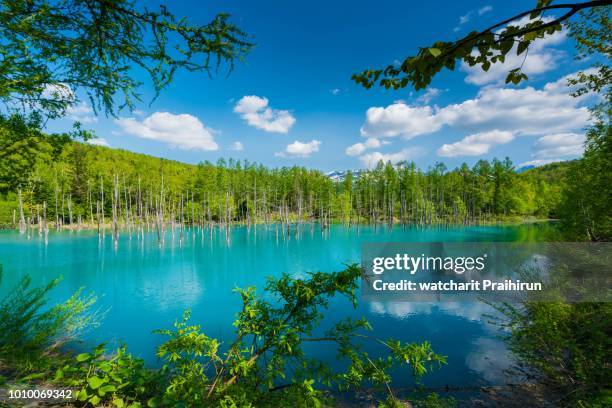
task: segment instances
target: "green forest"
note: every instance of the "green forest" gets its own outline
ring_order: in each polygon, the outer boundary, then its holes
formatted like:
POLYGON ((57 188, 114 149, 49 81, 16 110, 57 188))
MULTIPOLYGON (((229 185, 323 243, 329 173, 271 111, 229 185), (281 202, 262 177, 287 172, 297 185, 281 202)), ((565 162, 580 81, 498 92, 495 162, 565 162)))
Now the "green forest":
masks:
POLYGON ((269 168, 245 161, 219 159, 216 163, 202 162, 196 166, 120 150, 91 145, 73 140, 67 135, 47 135, 27 124, 16 118, 2 119, 0 138, 3 156, 0 166, 0 224, 17 228, 22 214, 26 224, 40 224, 43 214, 54 228, 82 226, 94 227, 104 220, 111 222, 114 206, 121 225, 150 222, 153 216, 163 210, 165 222, 186 222, 191 225, 207 223, 312 222, 431 224, 440 223, 464 224, 534 217, 542 219, 557 218, 567 171, 576 163, 558 163, 518 173, 510 160, 481 160, 471 168, 465 164, 455 169, 448 169, 441 162, 426 170, 417 168, 414 163, 403 162, 396 165, 381 162, 372 170, 347 171, 344 180, 334 182, 322 172, 301 167, 269 168))

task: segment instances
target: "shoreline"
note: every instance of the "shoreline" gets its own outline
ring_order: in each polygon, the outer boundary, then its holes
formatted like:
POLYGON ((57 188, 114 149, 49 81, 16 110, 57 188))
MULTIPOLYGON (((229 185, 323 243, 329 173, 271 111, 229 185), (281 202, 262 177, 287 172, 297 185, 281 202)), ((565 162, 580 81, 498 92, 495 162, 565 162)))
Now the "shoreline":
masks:
MULTIPOLYGON (((548 223, 555 223, 559 221, 558 219, 532 217, 530 216, 521 218, 510 217, 506 219, 490 220, 479 220, 475 222, 467 223, 440 222, 424 223, 406 223, 396 222, 392 223, 384 222, 375 223, 359 222, 354 222, 350 224, 340 221, 333 221, 327 224, 320 221, 284 222, 283 221, 248 223, 244 222, 234 222, 229 225, 230 228, 235 227, 271 226, 280 225, 292 227, 299 225, 324 225, 326 228, 332 225, 337 226, 345 226, 349 228, 358 227, 386 227, 390 226, 397 227, 437 227, 441 226, 452 227, 497 226, 513 226, 548 223)), ((52 223, 47 223, 48 232, 57 231, 98 231, 98 225, 92 225, 89 223, 63 225, 59 228, 55 227, 52 223)), ((219 229, 228 227, 225 223, 199 224, 178 223, 174 224, 175 228, 183 227, 188 228, 203 228, 207 229, 212 228, 219 229)), ((4 224, 0 226, 0 231, 19 231, 19 225, 10 225, 4 224)), ((38 232, 39 228, 39 224, 30 224, 28 229, 32 231, 38 232)), ((112 232, 112 223, 104 223, 105 229, 112 232)), ((127 227, 121 222, 120 232, 126 231, 127 227)), ((140 226, 133 225, 133 231, 141 230, 140 226)), ((155 227, 144 228, 150 232, 155 232, 155 227)), ((164 224, 171 227, 173 223, 164 224)))

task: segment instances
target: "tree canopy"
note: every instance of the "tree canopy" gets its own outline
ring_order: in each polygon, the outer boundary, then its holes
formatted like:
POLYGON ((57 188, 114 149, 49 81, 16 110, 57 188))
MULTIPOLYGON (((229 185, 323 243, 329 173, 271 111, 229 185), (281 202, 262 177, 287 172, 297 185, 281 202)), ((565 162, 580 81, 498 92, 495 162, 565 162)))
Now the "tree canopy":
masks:
POLYGON ((178 69, 210 74, 226 64, 231 71, 235 62, 242 59, 252 47, 248 35, 230 21, 228 14, 218 14, 206 25, 191 24, 186 18, 177 18, 163 5, 154 10, 143 4, 140 8, 133 0, 0 0, 0 98, 9 112, 22 111, 52 118, 64 115, 67 108, 77 102, 76 91, 84 90, 95 111, 113 115, 122 108, 132 109, 140 98, 139 89, 142 83, 135 74, 137 69, 147 72, 157 94, 169 84, 178 69))

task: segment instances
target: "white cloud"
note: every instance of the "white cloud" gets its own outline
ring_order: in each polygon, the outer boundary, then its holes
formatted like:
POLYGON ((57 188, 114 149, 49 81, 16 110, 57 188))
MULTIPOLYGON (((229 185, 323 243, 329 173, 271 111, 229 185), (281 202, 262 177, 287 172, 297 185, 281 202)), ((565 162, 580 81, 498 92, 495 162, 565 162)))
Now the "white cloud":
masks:
POLYGON ((519 164, 519 167, 541 166, 549 163, 567 160, 580 156, 584 151, 584 144, 585 138, 583 134, 575 133, 558 133, 542 136, 533 144, 536 150, 533 155, 536 159, 528 161, 519 164))
MULTIPOLYGON (((480 86, 487 84, 499 84, 504 82, 509 70, 521 67, 523 72, 530 77, 553 70, 557 67, 557 63, 565 54, 564 52, 550 47, 560 44, 566 39, 566 30, 558 32, 532 43, 529 48, 528 55, 524 51, 521 55, 517 55, 517 50, 516 45, 506 54, 504 62, 492 64, 486 72, 479 66, 475 66, 471 67, 463 61, 461 69, 468 74, 465 79, 466 82, 472 84, 480 86)), ((530 21, 527 17, 512 23, 515 26, 523 26, 530 21)), ((544 18, 543 21, 548 22, 550 18, 544 18)))
POLYGON ((196 117, 188 114, 180 114, 176 115, 168 112, 156 112, 141 121, 134 118, 120 118, 114 121, 122 128, 123 132, 141 138, 155 140, 168 143, 171 147, 188 150, 217 150, 218 146, 213 137, 213 130, 204 126, 200 120, 196 117))
POLYGON ((287 133, 296 120, 288 110, 279 110, 269 107, 269 100, 255 95, 243 96, 236 104, 234 108, 234 112, 238 113, 249 125, 267 132, 287 133))
POLYGON ((477 10, 478 14, 478 15, 482 15, 489 12, 493 10, 493 7, 491 5, 487 5, 477 10))
POLYGON ((317 140, 313 140, 309 142, 301 142, 297 140, 290 144, 286 147, 285 151, 274 154, 278 157, 298 157, 305 158, 309 157, 313 153, 318 152, 321 142, 317 140))
POLYGON ((339 94, 341 91, 341 90, 337 88, 332 88, 334 89, 330 89, 330 93, 335 96, 339 94))
POLYGON ((98 121, 98 119, 95 115, 90 105, 85 102, 81 102, 79 103, 68 107, 66 111, 67 116, 71 119, 85 124, 90 123, 94 123, 98 121))
POLYGON ((85 124, 94 123, 98 121, 98 120, 91 106, 87 103, 83 101, 79 102, 73 89, 68 85, 64 83, 55 83, 53 84, 47 84, 41 93, 41 97, 48 100, 54 100, 64 102, 67 106, 65 113, 68 118, 85 124))
POLYGON ((512 132, 504 131, 494 130, 489 132, 478 133, 470 135, 459 141, 451 144, 445 144, 437 150, 437 155, 444 157, 471 156, 476 156, 484 154, 488 152, 492 146, 502 144, 508 143, 514 139, 512 132))
POLYGON ((369 168, 376 166, 379 161, 388 162, 395 164, 402 161, 409 160, 413 159, 422 153, 422 150, 419 148, 405 148, 398 152, 394 153, 382 153, 377 151, 369 153, 364 155, 359 158, 363 165, 369 168))
POLYGON ((518 164, 517 168, 526 167, 535 167, 540 166, 551 163, 563 161, 563 160, 559 158, 554 158, 556 159, 538 159, 525 162, 518 164))
POLYGON ((584 150, 584 135, 575 133, 558 133, 544 136, 538 139, 535 144, 537 150, 534 157, 541 159, 547 159, 568 156, 580 156, 584 150))
POLYGON ((350 146, 345 150, 345 153, 350 156, 357 156, 363 153, 368 149, 380 148, 383 144, 387 144, 389 142, 383 143, 379 139, 373 138, 369 138, 363 143, 357 143, 350 146))
POLYGON ((425 92, 425 93, 418 97, 416 100, 417 103, 426 104, 427 104, 438 96, 440 95, 441 91, 440 89, 429 87, 425 92))
POLYGON ((386 137, 403 136, 407 139, 420 135, 436 132, 444 126, 469 133, 480 133, 495 130, 512 132, 516 135, 531 135, 542 136, 546 134, 576 132, 588 125, 590 114, 587 108, 579 106, 583 99, 571 97, 568 93, 568 87, 562 88, 557 82, 548 83, 540 90, 529 87, 519 89, 486 87, 479 92, 475 98, 442 107, 421 106, 417 107, 410 106, 402 102, 397 102, 386 107, 372 107, 367 110, 365 121, 361 129, 361 135, 369 137, 386 137))
POLYGON ((87 141, 88 144, 99 146, 110 147, 110 145, 106 139, 104 138, 95 138, 87 141))
POLYGON ((426 133, 431 133, 439 130, 442 125, 436 118, 434 110, 430 106, 412 107, 400 102, 385 107, 372 107, 367 110, 366 115, 366 120, 361 129, 361 135, 369 137, 387 137, 402 136, 407 139, 426 133))
MULTIPOLYGON (((566 94, 575 90, 581 86, 579 85, 568 85, 568 81, 571 79, 576 79, 578 75, 578 72, 566 75, 553 82, 546 83, 543 89, 548 92, 558 94, 556 93, 561 93, 566 94)), ((595 74, 598 72, 597 68, 590 68, 580 71, 580 72, 586 75, 590 75, 595 74)), ((582 95, 577 98, 581 100, 596 95, 582 95)))
POLYGON ((41 94, 42 98, 46 99, 63 101, 69 103, 74 103, 76 100, 76 96, 74 92, 70 86, 64 83, 54 83, 52 84, 46 84, 41 94))
POLYGON ((467 100, 459 104, 449 105, 439 111, 437 119, 441 122, 456 128, 476 132, 498 129, 518 132, 522 134, 541 135, 553 132, 565 132, 583 128, 588 123, 590 116, 587 108, 577 106, 581 102, 565 93, 553 93, 528 87, 521 89, 497 88, 486 88, 479 92, 475 99, 467 100))
POLYGON ((241 142, 237 141, 235 141, 229 148, 229 150, 236 151, 242 151, 244 150, 244 146, 241 142))
POLYGON ((480 16, 486 13, 491 11, 493 9, 491 5, 487 5, 475 10, 471 10, 467 13, 464 15, 460 16, 459 21, 459 25, 454 28, 455 33, 461 29, 460 26, 465 24, 469 22, 476 13, 480 16))

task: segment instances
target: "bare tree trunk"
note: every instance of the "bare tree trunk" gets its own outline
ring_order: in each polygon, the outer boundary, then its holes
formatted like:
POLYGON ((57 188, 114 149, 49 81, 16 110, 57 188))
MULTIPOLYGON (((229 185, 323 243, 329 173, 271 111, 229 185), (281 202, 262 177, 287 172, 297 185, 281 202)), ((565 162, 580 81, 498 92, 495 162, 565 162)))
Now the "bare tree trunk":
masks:
POLYGON ((115 175, 115 179, 113 196, 112 205, 112 213, 113 219, 112 230, 113 242, 116 249, 118 246, 118 239, 119 235, 118 224, 118 212, 120 203, 119 202, 119 184, 118 175, 115 175))
POLYGON ((100 205, 101 220, 102 226, 102 237, 104 237, 105 233, 105 205, 104 192, 104 188, 102 176, 100 176, 100 190, 101 194, 100 205))
POLYGON ((47 208, 46 201, 44 201, 43 204, 43 226, 44 240, 46 246, 48 243, 48 234, 47 215, 47 208))
POLYGON ((18 190, 19 211, 20 216, 19 225, 19 230, 20 234, 24 234, 25 233, 27 228, 24 215, 23 207, 22 192, 20 187, 18 190))

